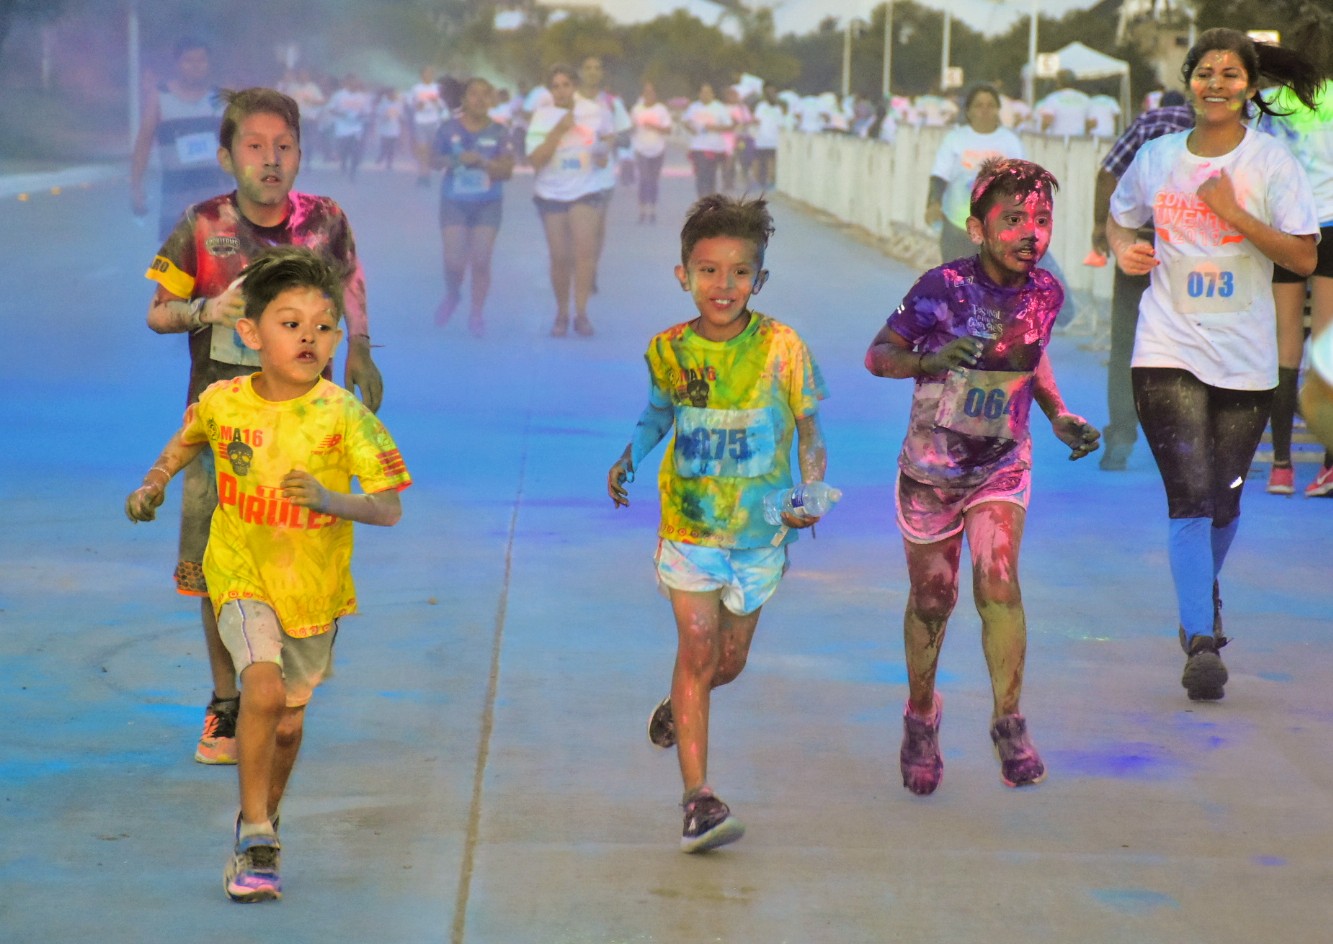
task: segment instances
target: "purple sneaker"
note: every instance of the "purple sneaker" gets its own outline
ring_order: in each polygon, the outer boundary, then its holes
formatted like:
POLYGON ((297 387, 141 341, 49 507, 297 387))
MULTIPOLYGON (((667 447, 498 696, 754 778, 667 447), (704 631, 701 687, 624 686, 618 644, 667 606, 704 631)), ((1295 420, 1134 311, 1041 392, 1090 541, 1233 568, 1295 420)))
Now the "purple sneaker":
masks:
POLYGON ((990 734, 1001 762, 1002 781, 1009 787, 1018 787, 1040 783, 1046 776, 1046 768, 1028 736, 1025 718, 1017 713, 998 718, 991 727, 990 734))
POLYGON ((681 850, 687 853, 701 853, 740 840, 745 830, 743 824, 731 814, 729 807, 707 788, 703 788, 682 805, 684 810, 684 824, 681 841, 681 850))
POLYGON ((904 708, 903 721, 904 734, 900 750, 900 766, 904 787, 916 795, 924 796, 933 793, 940 783, 943 765, 938 740, 939 727, 942 717, 942 697, 936 691, 933 696, 934 712, 934 722, 923 721, 910 711, 910 703, 904 708))
POLYGON ((280 848, 276 835, 257 835, 238 840, 224 872, 224 888, 230 900, 246 903, 281 899, 281 881, 278 869, 280 848))

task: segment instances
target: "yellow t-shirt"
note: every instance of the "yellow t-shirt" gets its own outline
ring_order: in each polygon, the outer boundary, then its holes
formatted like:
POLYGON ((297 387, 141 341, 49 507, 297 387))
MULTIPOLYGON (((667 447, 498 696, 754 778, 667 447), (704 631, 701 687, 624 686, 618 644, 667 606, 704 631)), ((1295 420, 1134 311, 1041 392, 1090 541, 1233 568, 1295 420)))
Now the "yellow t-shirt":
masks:
POLYGON ((230 600, 260 600, 274 609, 287 636, 304 637, 326 632, 333 620, 356 611, 357 603, 350 567, 353 539, 353 522, 292 504, 281 496, 281 481, 291 470, 306 470, 327 489, 347 493, 354 475, 365 493, 406 488, 412 480, 390 435, 378 419, 349 392, 324 379, 305 395, 291 401, 269 402, 254 392, 251 375, 214 383, 186 411, 183 434, 185 443, 207 442, 215 457, 219 503, 213 515, 203 566, 215 612, 230 600))

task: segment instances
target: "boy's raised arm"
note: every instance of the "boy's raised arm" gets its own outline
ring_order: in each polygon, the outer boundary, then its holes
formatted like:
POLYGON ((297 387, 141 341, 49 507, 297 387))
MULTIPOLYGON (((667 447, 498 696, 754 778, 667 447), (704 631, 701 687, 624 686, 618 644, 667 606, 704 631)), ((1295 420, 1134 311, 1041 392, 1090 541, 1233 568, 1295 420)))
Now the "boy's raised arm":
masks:
POLYGON ((616 507, 629 505, 628 493, 623 484, 632 481, 640 460, 665 438, 674 423, 674 411, 668 407, 659 407, 649 402, 636 425, 634 435, 622 454, 608 472, 608 493, 616 507))
POLYGON ((182 430, 178 430, 146 474, 141 485, 127 497, 125 507, 127 515, 133 522, 154 520, 157 508, 163 503, 166 486, 174 475, 191 462, 208 443, 185 443, 182 437, 182 430))

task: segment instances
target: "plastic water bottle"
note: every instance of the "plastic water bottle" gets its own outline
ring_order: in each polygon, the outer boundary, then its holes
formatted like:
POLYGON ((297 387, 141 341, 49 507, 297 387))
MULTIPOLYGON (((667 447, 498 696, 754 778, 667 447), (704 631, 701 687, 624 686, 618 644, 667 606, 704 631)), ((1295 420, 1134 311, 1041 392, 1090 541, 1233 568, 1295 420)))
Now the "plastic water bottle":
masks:
POLYGON ((822 481, 816 481, 798 485, 790 489, 778 489, 766 495, 764 499, 764 517, 769 524, 779 526, 783 525, 782 512, 787 512, 798 518, 818 518, 824 516, 842 496, 841 491, 822 481))

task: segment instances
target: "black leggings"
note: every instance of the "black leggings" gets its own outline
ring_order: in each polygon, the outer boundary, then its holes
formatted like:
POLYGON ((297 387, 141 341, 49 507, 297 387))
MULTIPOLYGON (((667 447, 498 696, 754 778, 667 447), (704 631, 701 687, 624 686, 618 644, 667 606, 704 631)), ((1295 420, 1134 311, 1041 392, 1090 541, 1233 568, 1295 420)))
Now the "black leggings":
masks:
POLYGON ((1170 519, 1211 518, 1214 527, 1225 527, 1239 516, 1241 488, 1269 418, 1273 390, 1247 391, 1208 386, 1184 369, 1134 367, 1131 375, 1138 418, 1162 476, 1167 496, 1170 519))

